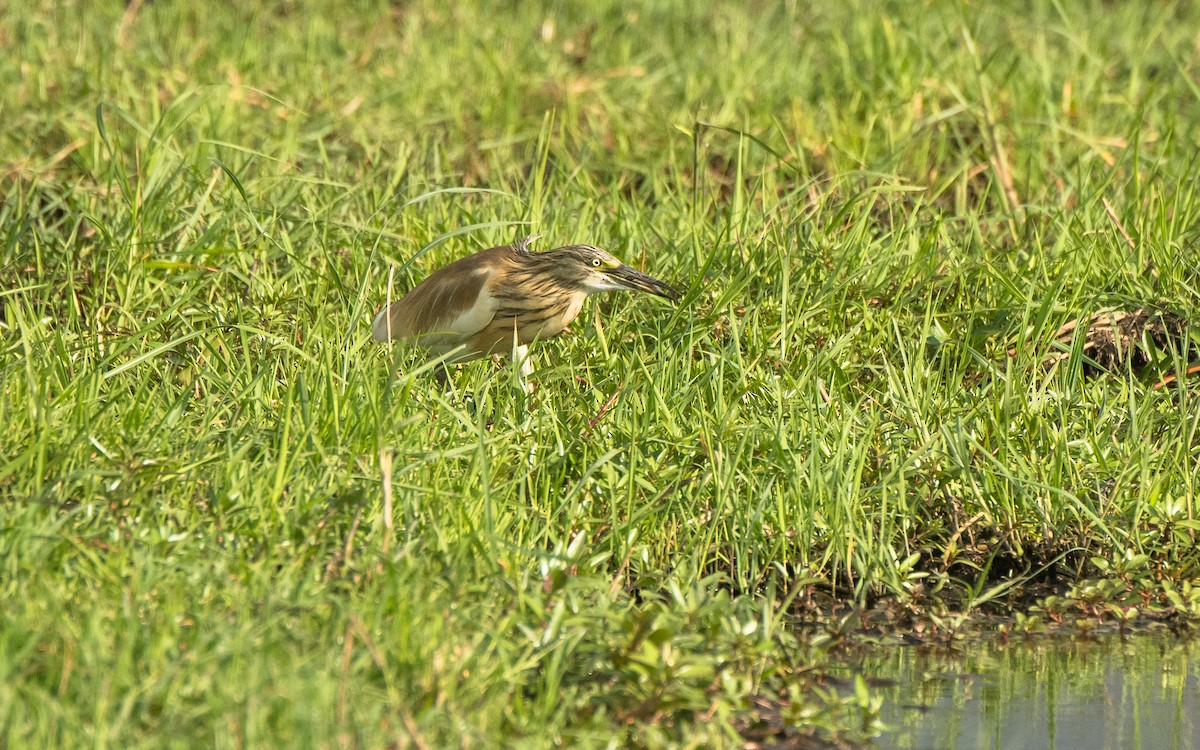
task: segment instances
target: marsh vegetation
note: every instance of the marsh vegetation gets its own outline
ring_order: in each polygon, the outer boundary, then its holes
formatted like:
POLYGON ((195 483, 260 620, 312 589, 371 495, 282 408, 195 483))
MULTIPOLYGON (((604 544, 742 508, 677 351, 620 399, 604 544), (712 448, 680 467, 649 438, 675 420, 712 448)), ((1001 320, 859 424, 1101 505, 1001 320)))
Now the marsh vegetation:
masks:
POLYGON ((829 685, 830 651, 862 625, 861 611, 885 612, 888 630, 941 641, 983 615, 1014 637, 1046 628, 1134 628, 1152 620, 1185 633, 1200 621, 1197 400, 1186 322, 1197 319, 1197 244, 1200 239, 1200 11, 1194 3, 739 3, 476 3, 283 0, 250 4, 32 2, 0 8, 0 505, 0 744, 11 747, 177 747, 708 746, 863 741, 879 731, 880 690, 866 681, 829 685), (481 361, 459 367, 447 393, 420 352, 370 342, 374 310, 451 259, 537 231, 552 245, 591 242, 685 291, 676 309, 615 296, 590 300, 571 333, 534 348, 537 392, 515 390, 512 370, 481 361), (1126 340, 1140 355, 1096 363, 1080 332, 1112 310, 1185 323, 1126 340))

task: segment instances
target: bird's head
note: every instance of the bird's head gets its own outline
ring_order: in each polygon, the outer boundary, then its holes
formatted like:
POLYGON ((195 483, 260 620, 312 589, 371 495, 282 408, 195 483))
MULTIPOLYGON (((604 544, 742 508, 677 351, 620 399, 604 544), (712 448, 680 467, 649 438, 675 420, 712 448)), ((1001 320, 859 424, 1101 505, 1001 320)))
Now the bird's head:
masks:
POLYGON ((573 245, 549 251, 540 255, 552 257, 553 271, 563 283, 590 293, 615 290, 642 291, 671 300, 678 300, 683 294, 670 285, 626 265, 604 250, 590 245, 573 245))

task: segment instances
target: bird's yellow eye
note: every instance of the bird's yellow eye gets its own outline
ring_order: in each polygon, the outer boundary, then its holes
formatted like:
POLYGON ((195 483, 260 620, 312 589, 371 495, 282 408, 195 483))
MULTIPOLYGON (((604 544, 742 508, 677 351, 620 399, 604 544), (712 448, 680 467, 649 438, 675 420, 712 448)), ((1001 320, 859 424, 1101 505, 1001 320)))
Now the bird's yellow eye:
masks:
POLYGON ((598 258, 594 258, 592 261, 592 265, 598 269, 601 265, 601 260, 598 258))

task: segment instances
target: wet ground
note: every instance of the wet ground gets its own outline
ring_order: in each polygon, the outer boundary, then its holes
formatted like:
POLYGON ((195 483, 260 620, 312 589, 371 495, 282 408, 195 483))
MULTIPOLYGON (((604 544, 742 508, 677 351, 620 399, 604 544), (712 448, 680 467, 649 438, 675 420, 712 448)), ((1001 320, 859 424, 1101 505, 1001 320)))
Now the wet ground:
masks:
POLYGON ((1050 637, 1006 642, 977 640, 954 646, 877 646, 858 652, 847 674, 862 673, 885 698, 881 717, 890 729, 877 738, 877 748, 912 750, 997 749, 1159 750, 1200 748, 1200 642, 1181 640, 1162 634, 1082 638, 1050 637))

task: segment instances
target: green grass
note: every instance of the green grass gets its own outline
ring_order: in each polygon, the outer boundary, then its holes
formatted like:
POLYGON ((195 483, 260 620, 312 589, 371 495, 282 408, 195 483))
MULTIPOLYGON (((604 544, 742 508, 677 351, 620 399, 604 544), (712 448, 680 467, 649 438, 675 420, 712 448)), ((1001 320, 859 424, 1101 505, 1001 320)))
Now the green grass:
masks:
POLYGON ((755 715, 753 696, 777 703, 797 731, 858 737, 871 731, 872 697, 815 688, 823 645, 789 626, 796 598, 817 590, 864 605, 883 597, 938 618, 1020 593, 1025 580, 1117 581, 1104 598, 1161 601, 1161 616, 1196 619, 1199 401, 1190 382, 1154 390, 1151 375, 1086 376, 1078 354, 1049 374, 1038 366, 1060 324, 1103 307, 1157 304, 1197 318, 1200 229, 1200 13, 1189 3, 642 3, 508 4, 265 2, 246 12, 161 0, 139 6, 40 1, 0 9, 0 282, 0 745, 15 747, 588 745, 735 745, 755 715), (536 231, 551 245, 590 241, 689 291, 679 307, 618 294, 589 302, 571 334, 535 347, 537 394, 524 399, 507 369, 476 362, 457 371, 455 394, 443 395, 419 352, 369 342, 373 310, 447 260, 536 231))

